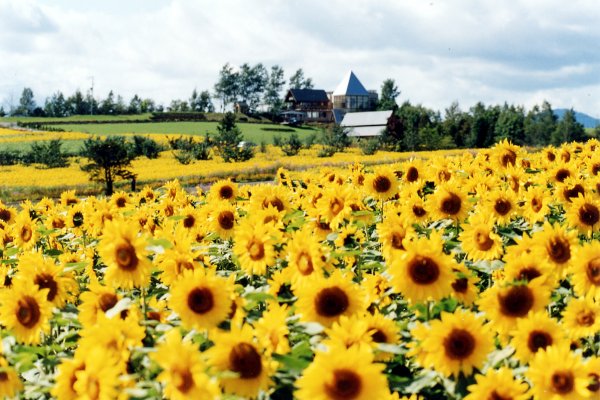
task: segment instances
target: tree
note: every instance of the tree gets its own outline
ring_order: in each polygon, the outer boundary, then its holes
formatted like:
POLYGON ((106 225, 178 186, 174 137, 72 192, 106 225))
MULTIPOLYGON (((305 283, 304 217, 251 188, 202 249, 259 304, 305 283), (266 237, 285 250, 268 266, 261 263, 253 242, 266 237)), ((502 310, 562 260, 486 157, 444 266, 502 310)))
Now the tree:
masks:
POLYGON ((134 179, 135 175, 131 169, 131 163, 136 157, 130 145, 123 136, 108 136, 105 140, 98 137, 90 138, 85 141, 81 150, 80 155, 89 159, 88 163, 81 167, 82 170, 88 172, 92 181, 104 182, 105 186, 105 195, 110 196, 113 192, 113 183, 117 178, 128 179, 134 179))
POLYGON ((455 100, 445 111, 445 115, 442 124, 442 128, 444 135, 449 136, 457 147, 464 147, 471 130, 471 118, 469 114, 461 110, 458 103, 455 100))
POLYGON ((264 102, 268 107, 268 111, 274 116, 282 109, 283 101, 280 94, 285 84, 284 73, 283 68, 277 65, 271 67, 265 89, 264 102))
POLYGON ((70 115, 82 115, 90 113, 90 104, 86 100, 80 90, 78 89, 73 95, 67 98, 66 102, 66 106, 70 115))
POLYGON ((36 103, 34 99, 34 95, 31 88, 25 87, 22 92, 19 102, 19 106, 15 109, 14 114, 19 115, 28 116, 33 115, 33 113, 36 108, 36 103))
POLYGON ((525 143, 530 145, 539 146, 543 146, 550 143, 552 134, 556 129, 558 119, 551 106, 547 101, 544 101, 541 108, 537 105, 534 106, 532 110, 529 111, 524 121, 524 129, 525 143))
POLYGON ((202 91, 199 95, 196 89, 194 89, 191 96, 189 100, 189 106, 192 111, 199 112, 214 112, 214 107, 211 100, 210 93, 207 91, 202 91))
POLYGON ((225 162, 230 162, 245 161, 253 157, 254 153, 251 146, 246 146, 242 144, 243 135, 239 128, 237 127, 235 114, 227 111, 223 117, 217 128, 218 132, 215 139, 218 145, 219 152, 225 162))
POLYGON ((467 147, 472 147, 483 148, 491 146, 493 143, 495 126, 500 113, 500 108, 497 106, 486 108, 484 104, 479 101, 475 106, 471 108, 472 119, 471 130, 469 137, 466 143, 467 147))
POLYGON ((289 79, 289 89, 313 89, 313 83, 311 78, 305 78, 303 69, 299 68, 289 79))
POLYGON ((391 110, 397 107, 396 98, 401 94, 393 79, 386 79, 383 83, 381 89, 381 96, 378 103, 377 108, 379 110, 391 110))
POLYGON ((222 68, 219 74, 219 79, 214 88, 215 92, 215 97, 221 100, 222 106, 222 112, 230 104, 234 103, 237 99, 239 91, 239 85, 238 74, 228 62, 222 68))
POLYGON ((128 106, 127 111, 130 114, 139 114, 142 112, 141 109, 142 99, 136 94, 135 94, 130 101, 128 106))
POLYGON ((102 101, 98 110, 100 114, 114 114, 115 112, 116 102, 115 104, 114 94, 112 90, 110 90, 106 99, 102 101))
POLYGON ((5 111, 3 106, 0 106, 0 117, 2 117, 6 116, 6 111, 5 111))
POLYGON ((63 117, 69 115, 69 108, 67 103, 62 92, 58 91, 49 98, 46 99, 44 109, 45 115, 51 117, 63 117))
POLYGON ((240 67, 238 77, 239 81, 238 85, 239 89, 239 100, 245 102, 250 113, 255 112, 259 104, 268 79, 268 74, 266 69, 261 62, 253 66, 245 63, 240 67))
POLYGON ((522 146, 525 142, 524 121, 525 119, 523 107, 516 107, 513 105, 509 105, 505 103, 499 115, 494 128, 494 142, 499 142, 505 139, 522 146))
POLYGON ((552 135, 552 144, 557 146, 563 143, 576 141, 577 142, 583 142, 586 138, 584 126, 576 120, 574 111, 571 109, 566 111, 563 117, 559 122, 555 130, 552 135))

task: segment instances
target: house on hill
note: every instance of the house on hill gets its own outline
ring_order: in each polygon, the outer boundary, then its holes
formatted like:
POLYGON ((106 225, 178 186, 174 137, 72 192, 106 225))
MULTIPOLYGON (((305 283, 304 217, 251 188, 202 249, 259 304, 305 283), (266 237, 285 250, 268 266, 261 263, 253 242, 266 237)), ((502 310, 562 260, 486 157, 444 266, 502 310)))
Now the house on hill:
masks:
POLYGON ((365 88, 353 71, 348 71, 336 88, 331 94, 332 106, 336 122, 340 123, 345 113, 376 110, 378 95, 376 91, 372 90, 370 91, 365 88))
POLYGON ((287 106, 287 111, 283 112, 282 115, 289 123, 293 118, 296 122, 331 122, 333 119, 331 106, 329 98, 327 94, 324 90, 310 89, 289 89, 285 97, 284 102, 287 106))
POLYGON ((392 109, 385 111, 351 112, 345 114, 340 125, 348 129, 348 136, 355 137, 370 137, 379 136, 386 127, 389 119, 393 113, 392 109))

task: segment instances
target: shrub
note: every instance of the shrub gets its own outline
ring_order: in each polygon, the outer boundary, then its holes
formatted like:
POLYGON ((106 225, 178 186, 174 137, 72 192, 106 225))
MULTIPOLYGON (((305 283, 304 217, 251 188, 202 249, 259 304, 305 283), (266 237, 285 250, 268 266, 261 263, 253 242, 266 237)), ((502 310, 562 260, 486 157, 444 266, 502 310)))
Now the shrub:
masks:
POLYGON ((358 145, 364 155, 372 155, 376 153, 379 149, 380 147, 380 143, 378 139, 379 138, 363 138, 358 141, 358 145))
POLYGON ((42 164, 49 168, 59 168, 69 166, 68 155, 61 150, 62 144, 62 139, 54 139, 47 142, 33 142, 31 146, 30 151, 23 156, 23 163, 28 164, 42 164))
POLYGON ((14 165, 18 164, 21 160, 21 154, 19 151, 5 150, 0 150, 0 165, 7 166, 14 165))
POLYGON ((228 111, 224 116, 217 128, 218 132, 216 139, 219 151, 220 154, 225 162, 231 162, 246 161, 254 156, 254 146, 244 144, 242 145, 243 136, 240 130, 236 125, 236 118, 234 114, 228 111))
POLYGON ((158 158, 160 152, 164 150, 163 146, 154 140, 150 138, 138 135, 133 136, 133 151, 136 156, 144 156, 150 159, 154 159, 158 158))
POLYGON ((282 150, 286 156, 293 156, 298 154, 301 149, 302 149, 303 145, 301 141, 296 133, 292 133, 287 139, 283 139, 281 147, 282 150))

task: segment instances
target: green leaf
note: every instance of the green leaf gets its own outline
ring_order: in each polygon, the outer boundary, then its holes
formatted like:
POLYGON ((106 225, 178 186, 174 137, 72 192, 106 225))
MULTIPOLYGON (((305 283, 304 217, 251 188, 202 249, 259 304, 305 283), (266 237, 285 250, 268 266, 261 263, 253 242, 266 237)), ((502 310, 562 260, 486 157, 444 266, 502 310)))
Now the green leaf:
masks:
POLYGON ((312 361, 306 359, 273 353, 273 358, 281 363, 285 366, 287 370, 298 373, 304 370, 312 361))
POLYGON ((262 292, 250 292, 243 295, 248 300, 256 302, 260 302, 268 300, 274 300, 275 298, 274 296, 268 293, 262 292))

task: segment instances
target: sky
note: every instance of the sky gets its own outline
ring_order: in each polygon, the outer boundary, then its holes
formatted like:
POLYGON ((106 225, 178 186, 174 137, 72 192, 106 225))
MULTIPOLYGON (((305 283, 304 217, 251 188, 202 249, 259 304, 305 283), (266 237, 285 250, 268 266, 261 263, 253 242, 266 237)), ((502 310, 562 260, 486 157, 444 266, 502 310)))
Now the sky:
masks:
POLYGON ((224 63, 238 66, 244 63, 283 66, 287 78, 301 67, 317 88, 332 92, 348 70, 352 70, 367 89, 379 90, 384 79, 393 78, 401 93, 397 102, 409 101, 442 112, 456 100, 464 111, 480 101, 487 105, 508 103, 523 106, 527 109, 546 100, 555 108, 571 108, 600 118, 600 3, 596 0, 502 0, 486 1, 464 0, 155 0, 0 0, 0 105, 16 104, 24 87, 32 88, 38 104, 43 104, 46 97, 59 90, 70 96, 77 88, 85 93, 93 83, 95 97, 104 98, 111 89, 128 100, 135 94, 151 98, 167 106, 172 99, 188 99, 194 89, 212 91, 224 63))

